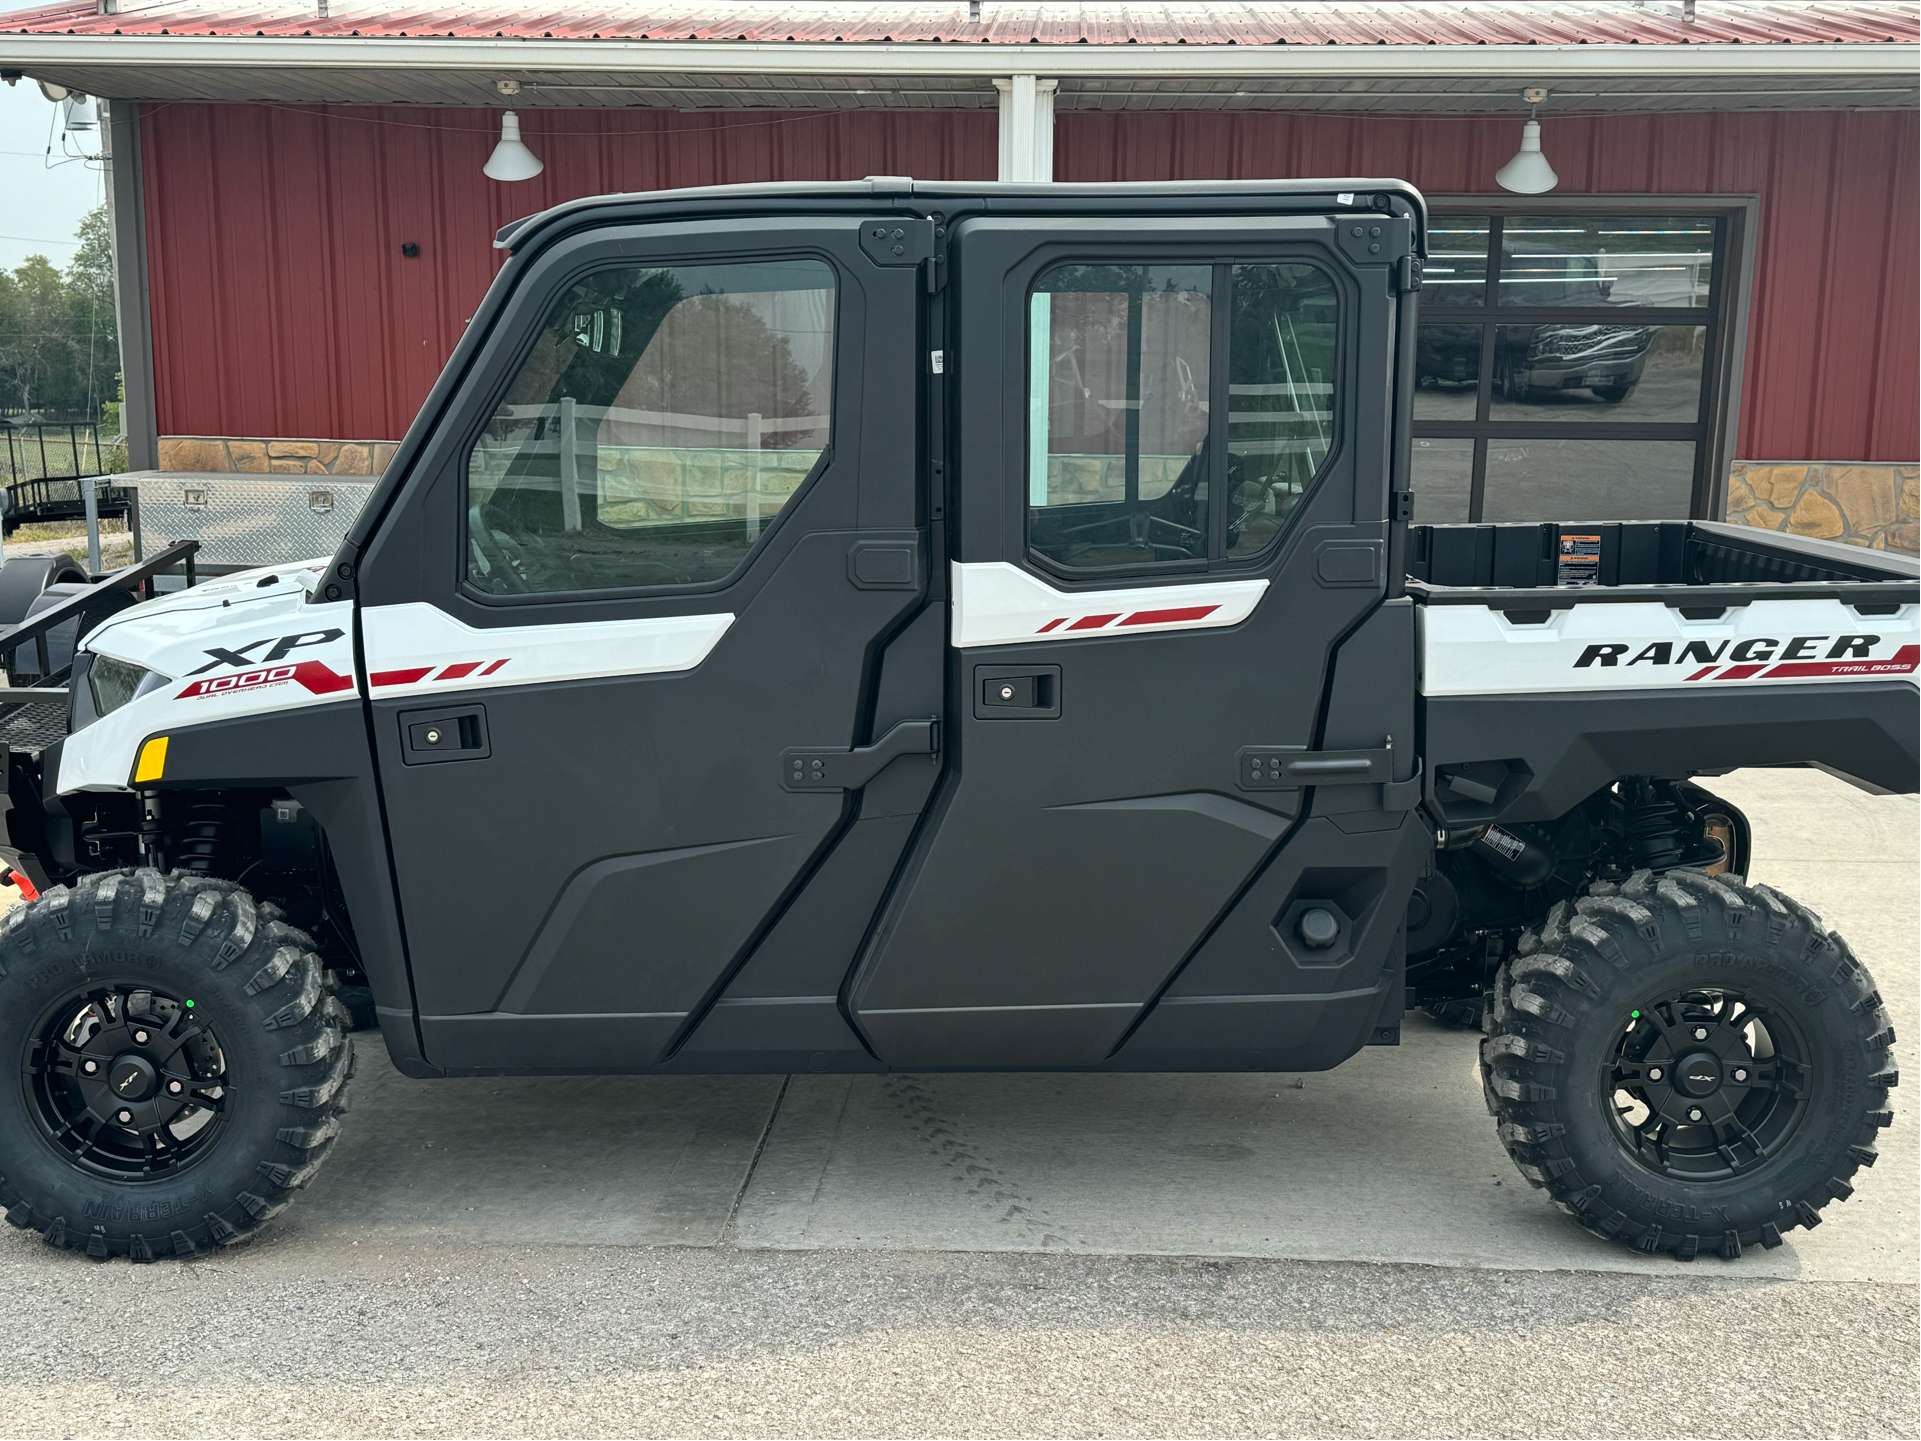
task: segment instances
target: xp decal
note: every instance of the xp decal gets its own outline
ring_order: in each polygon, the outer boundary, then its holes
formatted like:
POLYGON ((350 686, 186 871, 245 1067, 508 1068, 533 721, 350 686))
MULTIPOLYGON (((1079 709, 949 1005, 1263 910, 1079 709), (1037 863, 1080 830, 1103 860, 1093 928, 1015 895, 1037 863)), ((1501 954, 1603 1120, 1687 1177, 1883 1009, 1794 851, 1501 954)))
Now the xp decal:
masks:
POLYGON ((286 636, 261 638, 235 647, 213 647, 206 650, 209 661, 186 674, 199 675, 225 665, 240 669, 262 664, 270 665, 283 660, 294 650, 304 647, 328 645, 343 638, 345 631, 336 627, 317 631, 301 632, 286 636), (269 644, 271 648, 262 656, 254 658, 249 653, 269 644))

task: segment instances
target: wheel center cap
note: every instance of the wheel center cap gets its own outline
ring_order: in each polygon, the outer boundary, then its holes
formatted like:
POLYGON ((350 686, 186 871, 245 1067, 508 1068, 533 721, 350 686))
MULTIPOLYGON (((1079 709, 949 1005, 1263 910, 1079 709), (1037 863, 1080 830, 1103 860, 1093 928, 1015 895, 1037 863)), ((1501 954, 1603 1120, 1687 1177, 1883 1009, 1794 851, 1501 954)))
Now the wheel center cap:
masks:
POLYGON ((1709 1052, 1697 1051, 1682 1058, 1674 1067, 1674 1083, 1677 1089, 1689 1096, 1697 1098, 1706 1097, 1718 1089, 1722 1082, 1722 1067, 1719 1058, 1709 1052))
POLYGON ((107 1087, 115 1101, 138 1102, 149 1098, 157 1088, 158 1074, 153 1064, 144 1056, 128 1052, 117 1058, 108 1069, 107 1087))

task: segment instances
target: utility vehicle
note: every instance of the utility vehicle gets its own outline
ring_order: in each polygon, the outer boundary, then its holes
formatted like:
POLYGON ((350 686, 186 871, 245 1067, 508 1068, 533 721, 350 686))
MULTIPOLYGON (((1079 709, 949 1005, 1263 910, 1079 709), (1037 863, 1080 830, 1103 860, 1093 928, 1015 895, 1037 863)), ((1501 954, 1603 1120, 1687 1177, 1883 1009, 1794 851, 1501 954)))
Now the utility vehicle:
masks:
POLYGON ((8 756, 10 846, 38 896, 0 932, 0 1201, 10 1222, 97 1257, 187 1255, 247 1238, 313 1174, 336 1137, 353 1063, 343 985, 366 989, 388 1055, 406 1075, 987 1069, 1308 1071, 1397 1040, 1408 1004, 1484 1020, 1483 1078, 1501 1139, 1526 1177, 1591 1229, 1649 1251, 1733 1256, 1821 1218, 1888 1125, 1892 1031, 1864 967, 1806 906, 1744 879, 1747 822, 1699 781, 1740 765, 1819 764, 1884 790, 1916 789, 1917 568, 1900 558, 1704 522, 1415 526, 1407 470, 1425 220, 1421 195, 1398 181, 1031 187, 880 179, 616 196, 566 204, 501 231, 501 272, 349 537, 332 558, 226 577, 109 614, 80 638, 64 736, 8 756))

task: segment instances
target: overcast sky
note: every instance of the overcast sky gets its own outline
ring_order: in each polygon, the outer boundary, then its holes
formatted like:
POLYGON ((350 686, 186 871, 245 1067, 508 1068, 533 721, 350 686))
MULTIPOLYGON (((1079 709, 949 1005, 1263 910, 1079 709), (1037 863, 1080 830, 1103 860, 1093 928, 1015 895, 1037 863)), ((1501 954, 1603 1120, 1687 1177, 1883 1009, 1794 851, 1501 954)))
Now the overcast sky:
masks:
MULTIPOLYGON (((40 253, 63 269, 74 253, 73 235, 82 217, 105 197, 98 164, 62 158, 58 134, 50 129, 57 108, 43 98, 34 82, 25 78, 12 87, 0 85, 0 268, 14 269, 30 254, 40 253), (54 157, 46 155, 50 139, 54 141, 54 157)), ((0 0, 0 13, 26 7, 0 0)), ((86 147, 97 152, 97 141, 86 147)))

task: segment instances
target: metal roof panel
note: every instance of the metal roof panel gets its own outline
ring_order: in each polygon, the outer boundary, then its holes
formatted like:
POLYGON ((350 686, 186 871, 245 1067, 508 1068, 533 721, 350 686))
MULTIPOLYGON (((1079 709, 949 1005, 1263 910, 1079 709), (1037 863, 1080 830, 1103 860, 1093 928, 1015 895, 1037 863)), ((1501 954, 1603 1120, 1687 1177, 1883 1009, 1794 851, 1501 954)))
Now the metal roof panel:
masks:
POLYGON ((95 2, 47 5, 6 16, 0 28, 14 34, 492 38, 700 42, 1044 45, 1664 45, 1913 43, 1921 39, 1921 8, 1885 0, 1700 0, 1692 20, 1671 0, 1387 0, 1246 0, 1230 4, 1048 4, 987 0, 980 21, 970 20, 966 4, 823 4, 723 3, 698 7, 603 0, 589 9, 557 11, 482 0, 422 7, 391 8, 364 0, 329 0, 324 18, 315 3, 222 4, 204 0, 123 0, 116 13, 101 15, 95 2))

